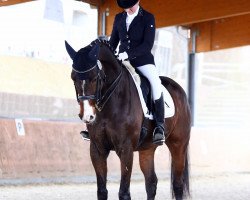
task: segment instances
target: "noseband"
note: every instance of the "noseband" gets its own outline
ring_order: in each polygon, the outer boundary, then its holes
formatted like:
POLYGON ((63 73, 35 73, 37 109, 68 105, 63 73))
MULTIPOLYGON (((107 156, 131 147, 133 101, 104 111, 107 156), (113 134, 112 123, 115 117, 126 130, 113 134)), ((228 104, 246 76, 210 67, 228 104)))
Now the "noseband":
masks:
POLYGON ((91 68, 90 70, 84 71, 76 71, 74 68, 72 69, 78 73, 79 73, 83 74, 91 71, 97 68, 98 72, 98 73, 95 79, 96 79, 97 83, 96 84, 96 90, 94 95, 77 96, 78 103, 80 101, 91 100, 95 100, 95 107, 99 112, 102 111, 102 110, 109 99, 110 98, 117 87, 121 79, 122 75, 122 67, 119 74, 116 78, 111 84, 105 92, 106 93, 102 94, 102 82, 105 82, 106 76, 103 70, 102 65, 100 61, 98 61, 96 65, 91 68))

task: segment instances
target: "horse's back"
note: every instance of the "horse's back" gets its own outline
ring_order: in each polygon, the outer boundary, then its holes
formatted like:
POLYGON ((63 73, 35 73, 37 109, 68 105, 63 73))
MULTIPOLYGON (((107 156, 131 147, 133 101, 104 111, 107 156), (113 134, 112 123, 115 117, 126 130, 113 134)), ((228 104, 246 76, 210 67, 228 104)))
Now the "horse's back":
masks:
POLYGON ((168 91, 173 99, 175 107, 175 115, 167 120, 168 121, 168 125, 173 126, 169 128, 171 129, 175 129, 177 131, 176 129, 180 130, 183 129, 187 130, 187 132, 189 132, 191 125, 191 113, 188 101, 187 96, 183 88, 176 82, 172 79, 167 77, 162 77, 162 76, 160 77, 163 85, 168 91))
POLYGON ((185 102, 187 99, 186 94, 182 87, 175 81, 172 79, 168 77, 162 76, 160 76, 161 81, 164 87, 170 92, 171 96, 174 95, 181 95, 179 96, 184 98, 183 99, 185 102))

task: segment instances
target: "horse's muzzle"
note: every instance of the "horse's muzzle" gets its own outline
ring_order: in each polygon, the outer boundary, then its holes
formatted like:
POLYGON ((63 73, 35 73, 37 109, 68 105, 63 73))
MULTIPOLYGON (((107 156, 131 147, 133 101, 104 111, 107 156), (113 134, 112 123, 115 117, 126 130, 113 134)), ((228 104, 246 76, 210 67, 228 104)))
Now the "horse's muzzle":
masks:
POLYGON ((93 123, 94 122, 96 118, 95 109, 94 107, 90 105, 89 101, 83 101, 84 105, 84 112, 83 119, 82 119, 84 123, 89 124, 93 123))

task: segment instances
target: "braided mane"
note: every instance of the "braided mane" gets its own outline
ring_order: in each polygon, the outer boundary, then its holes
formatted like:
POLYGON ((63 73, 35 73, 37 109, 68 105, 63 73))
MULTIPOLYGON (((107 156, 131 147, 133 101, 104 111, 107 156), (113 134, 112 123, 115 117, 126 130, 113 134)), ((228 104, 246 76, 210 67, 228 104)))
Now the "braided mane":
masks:
POLYGON ((103 45, 107 47, 112 53, 117 60, 119 61, 121 61, 117 59, 117 57, 116 53, 117 53, 111 45, 110 46, 109 40, 101 38, 97 38, 97 39, 91 42, 90 45, 91 46, 96 45, 100 44, 98 45, 103 45))

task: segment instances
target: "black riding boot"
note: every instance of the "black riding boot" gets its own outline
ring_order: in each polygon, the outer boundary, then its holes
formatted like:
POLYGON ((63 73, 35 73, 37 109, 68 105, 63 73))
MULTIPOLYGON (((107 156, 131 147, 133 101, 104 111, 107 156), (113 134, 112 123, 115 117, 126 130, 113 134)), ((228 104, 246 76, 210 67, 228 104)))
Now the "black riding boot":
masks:
POLYGON ((156 126, 153 133, 153 143, 157 145, 162 145, 164 141, 165 143, 164 124, 164 101, 162 93, 161 96, 159 99, 155 100, 154 105, 155 110, 154 113, 154 117, 156 122, 156 126))
POLYGON ((82 136, 84 140, 88 140, 89 142, 90 139, 89 132, 86 130, 82 131, 80 133, 82 136))

